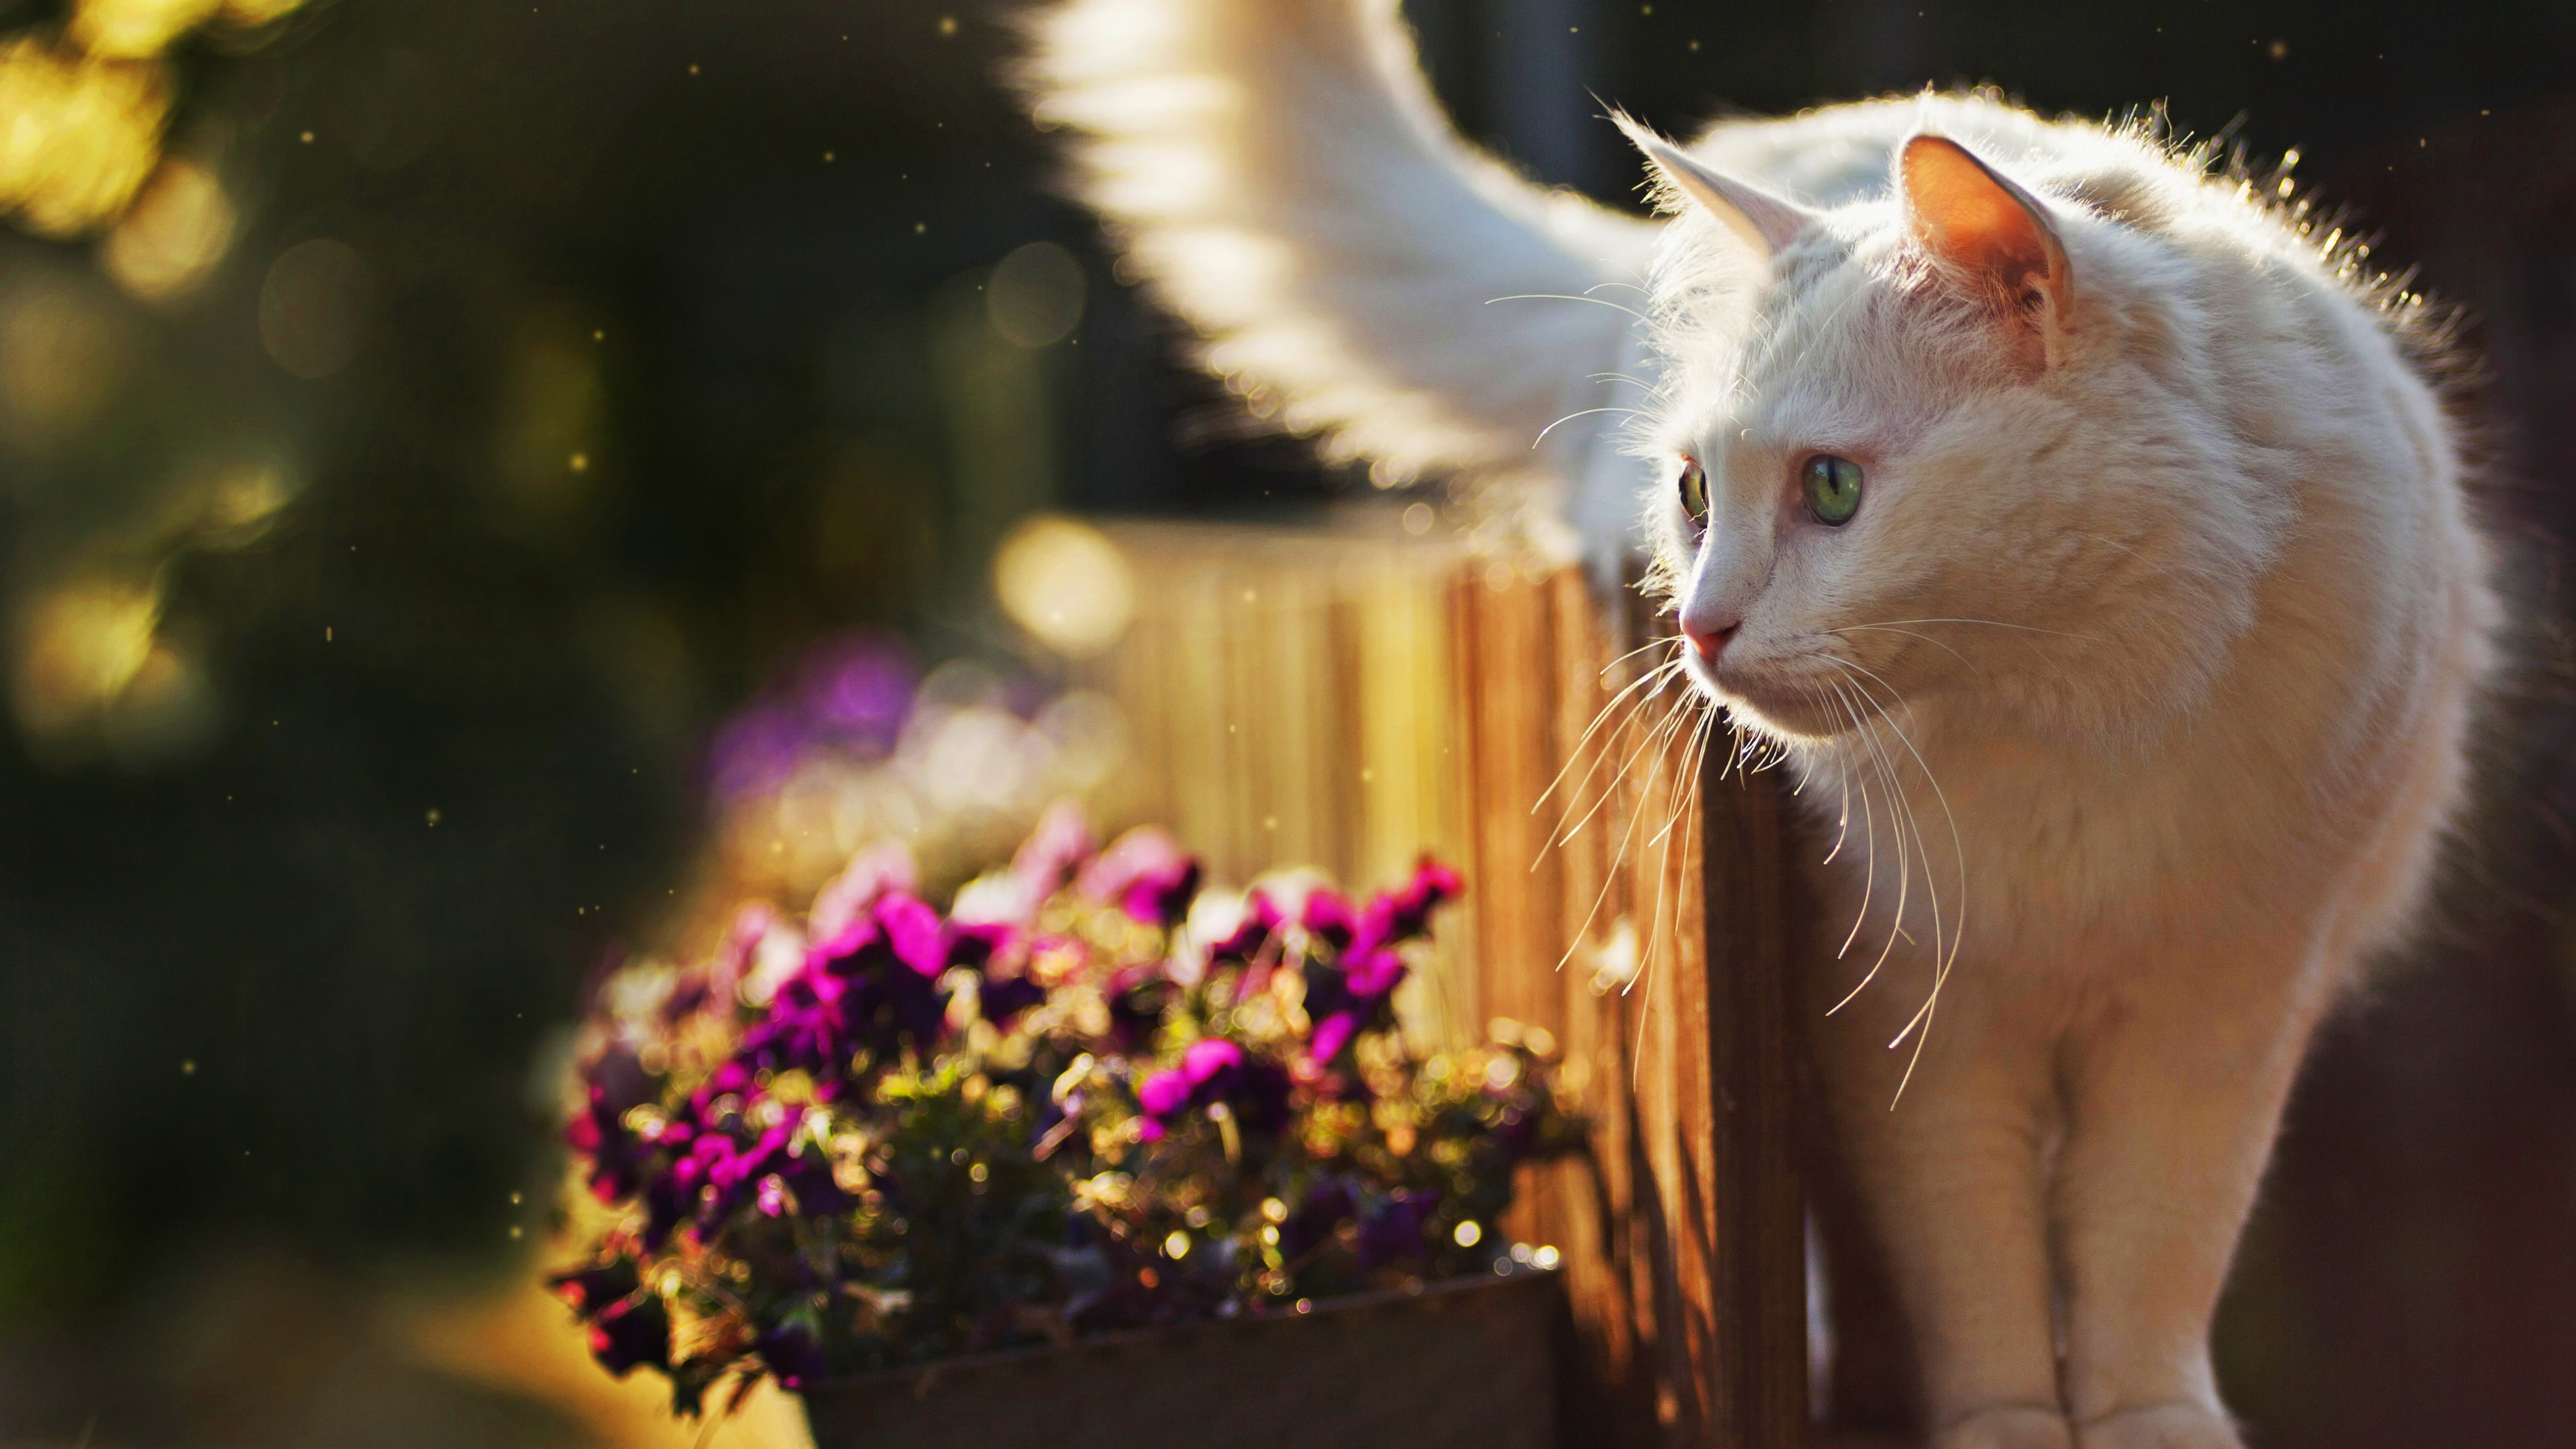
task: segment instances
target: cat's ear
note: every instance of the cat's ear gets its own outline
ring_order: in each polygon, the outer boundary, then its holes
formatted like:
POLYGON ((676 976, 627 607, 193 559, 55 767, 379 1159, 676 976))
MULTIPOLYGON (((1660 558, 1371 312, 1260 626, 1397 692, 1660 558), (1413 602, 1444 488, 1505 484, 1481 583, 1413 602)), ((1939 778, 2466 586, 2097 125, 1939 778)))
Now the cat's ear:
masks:
POLYGON ((1742 241, 1760 258, 1767 259, 1817 219, 1818 213, 1751 182, 1715 171, 1689 155, 1686 151, 1621 113, 1612 119, 1648 161, 1670 196, 1696 206, 1742 241))
POLYGON ((2047 360, 2055 360, 2058 338, 2069 322, 2074 294, 2068 260, 2043 203, 1953 141, 1920 133, 1902 143, 1897 170, 1904 216, 1911 239, 1955 277, 2005 312, 2010 323, 2025 330, 2047 360))

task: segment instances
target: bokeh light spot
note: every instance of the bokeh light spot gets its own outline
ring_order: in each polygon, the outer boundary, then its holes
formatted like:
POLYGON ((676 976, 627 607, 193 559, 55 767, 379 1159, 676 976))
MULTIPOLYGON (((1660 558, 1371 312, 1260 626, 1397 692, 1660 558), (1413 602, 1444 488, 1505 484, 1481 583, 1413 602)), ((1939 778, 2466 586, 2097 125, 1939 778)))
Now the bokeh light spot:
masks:
MULTIPOLYGON (((21 614, 15 695, 18 717, 30 735, 43 739, 69 736, 100 719, 104 710, 135 686, 159 653, 154 642, 162 603, 157 585, 108 577, 89 577, 62 584, 33 598, 21 614)), ((154 691, 166 695, 186 684, 184 667, 175 659, 163 659, 154 691)))
POLYGON ((18 210, 32 231, 62 238, 86 232, 119 214, 153 171, 169 103, 167 80, 158 64, 90 59, 58 53, 40 40, 21 38, 0 46, 0 209, 18 210))
POLYGON ((273 262, 262 288, 259 312, 261 338, 270 356, 287 372, 310 381, 338 373, 353 360, 365 339, 374 283, 365 262, 345 242, 317 237, 288 249, 273 262))
POLYGON ((179 37, 214 17, 223 7, 224 0, 80 0, 68 32, 73 42, 89 54, 104 58, 137 59, 157 56, 179 37))
POLYGON ((67 287, 39 285, 22 292, 0 317, 0 410, 11 433, 31 441, 43 441, 76 428, 96 415, 127 369, 130 342, 100 309, 67 287))
POLYGON ((1034 348, 1048 345, 1067 337, 1081 321, 1087 285, 1079 264, 1065 249, 1051 242, 1033 242, 1013 250, 996 265, 987 282, 985 296, 988 316, 996 332, 1021 347, 1034 348))
POLYGON ((293 482, 281 467, 269 461, 239 462, 216 473, 205 494, 197 528, 199 541, 214 548, 237 548, 254 541, 265 533, 297 491, 293 482))
POLYGON ((997 592, 1007 615, 1048 647, 1072 658, 1098 654, 1117 640, 1133 619, 1136 603, 1134 579, 1128 562, 1116 545, 1097 529, 1060 516, 1040 515, 1021 524, 1003 542, 994 565, 997 592))
POLYGON ((102 262, 110 277, 133 296, 154 302, 184 296, 202 282, 220 261, 234 238, 238 214, 218 179, 205 168, 189 160, 174 157, 164 161, 130 210, 109 234, 102 249, 102 262))

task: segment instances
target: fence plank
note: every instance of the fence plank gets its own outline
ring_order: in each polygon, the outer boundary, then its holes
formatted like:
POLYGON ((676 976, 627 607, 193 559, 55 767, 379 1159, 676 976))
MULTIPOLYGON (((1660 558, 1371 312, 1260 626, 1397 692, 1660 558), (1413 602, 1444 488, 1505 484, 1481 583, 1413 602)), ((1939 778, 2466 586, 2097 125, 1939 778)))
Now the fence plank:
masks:
POLYGON ((1135 718, 1139 776, 1195 841, 1224 841, 1217 868, 1285 862, 1264 847, 1304 843, 1315 862, 1357 881, 1384 873, 1392 829, 1462 861, 1471 879, 1467 919, 1448 926, 1437 1029, 1455 1039, 1502 1017, 1553 1037, 1596 1128, 1590 1160, 1531 1169, 1506 1232, 1562 1253, 1579 1346, 1568 1376, 1569 1443, 1613 1449, 1802 1449, 1809 1416, 1797 1046, 1789 1007, 1796 913, 1779 776, 1724 773, 1665 702, 1621 695, 1662 652, 1620 661, 1623 636, 1646 638, 1645 618, 1605 618, 1579 572, 1451 552, 1381 553, 1376 543, 1158 526, 1116 532, 1140 565, 1140 624, 1100 678, 1135 718), (1293 678, 1296 703, 1254 726, 1265 691, 1293 678))

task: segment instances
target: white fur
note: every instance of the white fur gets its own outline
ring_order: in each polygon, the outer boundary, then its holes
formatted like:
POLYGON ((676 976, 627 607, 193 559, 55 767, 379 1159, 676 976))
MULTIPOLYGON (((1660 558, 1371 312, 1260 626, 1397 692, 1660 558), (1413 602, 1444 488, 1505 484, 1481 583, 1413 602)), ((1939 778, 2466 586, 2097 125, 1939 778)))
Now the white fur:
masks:
MULTIPOLYGON (((1438 125, 1384 0, 1077 0, 1045 24, 1042 114, 1084 126, 1088 188, 1169 300, 1210 334, 1210 363, 1276 390, 1288 420, 1404 466, 1498 463, 1614 366, 1653 385, 1623 455, 1605 431, 1560 466, 1604 491, 1647 489, 1666 583, 1687 623, 1741 628, 1699 683, 1787 753, 1836 852, 1818 871, 1826 954, 1809 976, 1820 1044, 1831 1098, 1921 1346, 1936 1443, 1955 1449, 2235 1449, 2207 1360, 2208 1320, 2311 1027, 2415 914, 2464 778, 2464 742, 2497 615, 2449 421, 2409 350, 2410 303, 2271 193, 2134 131, 2052 121, 1973 95, 1878 101, 1716 127, 1690 149, 1698 164, 1812 209, 1817 219, 1767 258, 1756 232, 1685 203, 1659 241, 1645 366, 1614 364, 1625 318, 1574 304, 1483 306, 1502 292, 1580 292, 1635 265, 1630 225, 1525 188, 1438 125), (1921 255, 1891 176, 1891 156, 1914 133, 1951 137, 2039 201, 2073 278, 2037 370, 2006 344, 2017 322, 1921 255), (1795 468, 1814 450, 1861 460, 1867 489, 1851 523, 1826 529, 1800 508, 1795 468), (1669 481, 1685 453, 1705 463, 1714 508, 1703 540, 1681 515, 1669 481)), ((1614 542, 1613 510, 1576 501, 1577 521, 1614 542)))
POLYGON ((1078 193, 1106 217, 1137 274, 1202 335, 1202 361, 1248 398, 1257 415, 1321 436, 1334 456, 1371 459, 1373 478, 1392 484, 1434 468, 1550 482, 1598 464, 1607 480, 1564 506, 1592 538, 1616 542, 1634 531, 1636 469, 1600 445, 1642 400, 1642 389, 1612 376, 1639 373, 1641 349, 1632 325, 1657 228, 1532 184, 1459 140, 1430 95, 1391 0, 1085 0, 1036 15, 1023 79, 1040 125, 1074 129, 1078 193))

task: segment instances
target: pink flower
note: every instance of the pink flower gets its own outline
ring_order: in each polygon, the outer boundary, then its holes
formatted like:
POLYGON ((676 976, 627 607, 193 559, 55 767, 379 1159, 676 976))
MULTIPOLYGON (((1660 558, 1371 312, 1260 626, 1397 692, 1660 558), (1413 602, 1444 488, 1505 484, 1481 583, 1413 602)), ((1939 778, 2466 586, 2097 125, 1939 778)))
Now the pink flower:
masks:
POLYGON ((1022 886, 1031 910, 1061 887, 1066 876, 1097 849, 1097 840, 1080 807, 1068 799, 1051 804, 1030 836, 1017 850, 1010 865, 1010 875, 1022 886))
POLYGON ((1336 1013, 1315 1024, 1308 1051, 1309 1059, 1319 1064, 1330 1063, 1349 1041, 1357 1026, 1356 1018, 1348 1013, 1336 1013))
POLYGON ((1343 965, 1350 993, 1363 998, 1380 997, 1394 990, 1407 974, 1407 968, 1397 951, 1380 946, 1346 959, 1343 965))
POLYGON ((1169 1070, 1153 1074, 1138 1086, 1139 1105, 1151 1117, 1168 1117, 1187 1105, 1193 1083, 1183 1070, 1169 1070))
POLYGON ((1328 943, 1337 951, 1351 943, 1360 926, 1360 918, 1346 898, 1329 889, 1318 888, 1307 894, 1301 914, 1301 923, 1309 934, 1328 943))
POLYGON ((1361 918, 1358 931, 1350 943, 1356 948, 1365 950, 1427 933, 1430 913, 1439 905, 1464 893, 1463 880, 1455 870, 1427 857, 1418 864, 1413 875, 1403 887, 1375 896, 1361 918))
POLYGON ((761 1177, 758 1183, 755 1200, 758 1210, 766 1216, 774 1218, 786 1215, 790 1209, 786 1186, 782 1178, 774 1173, 761 1177))
POLYGON ((816 939, 826 939, 841 933, 881 897, 893 893, 909 894, 917 889, 917 868, 910 851, 901 841, 887 840, 858 852, 840 874, 819 890, 808 913, 809 930, 816 939))
POLYGON ((1185 854, 1167 833, 1151 827, 1139 827, 1126 833, 1083 868, 1076 882, 1077 892, 1095 902, 1117 901, 1134 919, 1168 927, 1181 920, 1196 889, 1200 873, 1199 862, 1185 854))
POLYGON ((1179 1067, 1152 1075, 1139 1085, 1138 1097, 1148 1142, 1158 1140, 1172 1117, 1189 1110, 1222 1102, 1228 1105, 1250 1129, 1272 1131, 1284 1119, 1288 1093, 1288 1075, 1274 1064, 1252 1060, 1236 1042, 1220 1038, 1202 1038, 1186 1048, 1179 1067))
POLYGON ((889 894, 878 901, 874 914, 897 958, 923 977, 936 977, 946 965, 947 950, 942 924, 935 910, 910 894, 889 894))
POLYGON ((718 950, 710 975, 710 991, 720 1001, 731 1001, 743 977, 751 968, 756 950, 778 920, 777 911, 766 902, 753 902, 741 907, 718 950))
POLYGON ((1243 1050, 1232 1041, 1210 1037, 1193 1042, 1185 1051, 1180 1071, 1189 1085, 1194 1086, 1207 1082, 1225 1068, 1240 1065, 1244 1059, 1243 1050))

